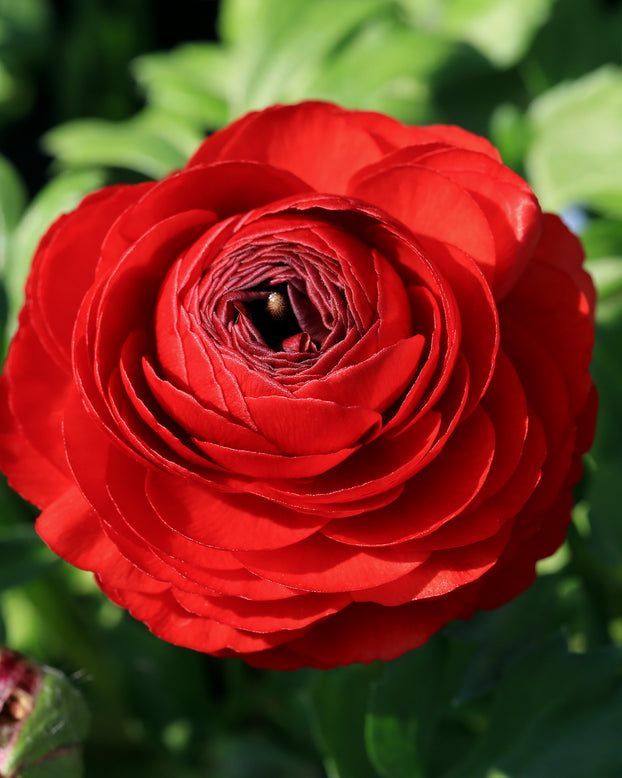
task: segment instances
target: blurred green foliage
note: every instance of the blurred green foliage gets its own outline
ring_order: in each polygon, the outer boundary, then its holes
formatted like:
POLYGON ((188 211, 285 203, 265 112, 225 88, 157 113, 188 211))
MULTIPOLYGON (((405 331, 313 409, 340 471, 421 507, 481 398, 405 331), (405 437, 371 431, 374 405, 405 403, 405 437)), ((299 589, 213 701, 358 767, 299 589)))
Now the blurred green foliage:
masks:
POLYGON ((22 0, 18 3, 7 0, 1 0, 0 5, 0 124, 18 119, 33 108, 35 93, 30 74, 36 63, 40 61, 49 36, 51 19, 51 8, 46 0, 22 0))
MULTIPOLYGON (((395 662, 324 672, 273 673, 256 671, 235 660, 216 660, 162 643, 105 599, 87 574, 74 571, 41 546, 32 530, 33 511, 2 484, 0 490, 0 636, 12 647, 74 675, 91 708, 92 728, 86 754, 88 776, 175 778, 363 778, 376 776, 398 778, 613 778, 622 774, 618 735, 622 722, 622 435, 622 111, 622 3, 599 0, 267 0, 223 0, 219 5, 218 40, 184 42, 169 51, 153 51, 154 29, 147 0, 73 0, 61 18, 49 0, 0 0, 0 141, 15 138, 36 119, 50 166, 43 186, 25 155, 0 156, 0 347, 4 353, 21 301, 21 291, 36 243, 50 222, 104 182, 159 177, 182 165, 205 135, 248 111, 273 103, 319 98, 391 114, 404 122, 453 122, 492 138, 508 164, 529 178, 545 208, 576 216, 600 297, 593 371, 600 393, 600 421, 566 545, 543 565, 535 586, 506 607, 448 627, 425 646, 395 662)), ((203 0, 206 19, 216 3, 203 0)), ((169 14, 184 13, 171 3, 169 14)))

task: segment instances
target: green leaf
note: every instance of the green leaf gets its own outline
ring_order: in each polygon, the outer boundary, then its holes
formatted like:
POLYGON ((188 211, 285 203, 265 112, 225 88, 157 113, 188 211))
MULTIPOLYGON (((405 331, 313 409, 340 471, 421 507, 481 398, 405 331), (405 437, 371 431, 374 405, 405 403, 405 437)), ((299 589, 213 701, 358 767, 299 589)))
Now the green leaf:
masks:
POLYGON ((284 4, 278 0, 236 0, 225 4, 221 16, 221 28, 224 38, 233 44, 231 55, 238 74, 235 90, 231 92, 231 108, 233 116, 278 102, 292 102, 314 96, 310 90, 310 85, 326 58, 337 53, 362 25, 375 16, 391 10, 383 0, 321 0, 310 3, 305 0, 297 0, 284 4))
MULTIPOLYGON (((279 0, 228 0, 221 5, 219 24, 224 43, 188 43, 171 52, 142 55, 133 64, 135 77, 146 94, 148 107, 158 115, 181 118, 195 133, 219 127, 249 111, 277 103, 290 103, 306 99, 327 99, 352 108, 383 111, 407 123, 446 120, 445 113, 471 116, 470 129, 486 131, 486 117, 500 94, 508 101, 522 86, 515 75, 509 84, 493 82, 498 76, 493 67, 471 47, 461 42, 464 37, 427 25, 408 24, 401 6, 380 0, 313 0, 293 0, 285 5, 279 0)), ((117 137, 113 138, 107 126, 99 144, 87 134, 85 140, 62 127, 47 135, 48 147, 65 165, 90 164, 122 165, 152 175, 163 173, 158 160, 165 158, 156 146, 149 162, 144 159, 150 144, 142 137, 129 140, 143 120, 143 113, 116 128, 117 137)), ((83 133, 95 131, 93 123, 68 126, 83 133)), ((177 133, 172 132, 159 140, 172 142, 177 133)), ((189 152, 189 145, 183 145, 184 159, 189 152)), ((530 0, 545 4, 550 0, 530 0)))
POLYGON ((440 3, 435 0, 399 0, 417 25, 440 32, 454 40, 469 43, 484 55, 497 67, 504 68, 517 63, 527 50, 536 32, 547 20, 553 0, 524 0, 520 3, 510 0, 450 0, 440 3))
POLYGON ((508 665, 518 656, 529 650, 534 643, 557 629, 561 620, 557 600, 557 579, 553 576, 540 576, 528 590, 504 606, 490 612, 480 612, 467 622, 456 622, 449 627, 450 634, 474 646, 473 655, 465 669, 455 701, 462 703, 477 698, 493 689, 499 681, 508 665))
POLYGON ((505 776, 513 778, 549 778, 554 774, 566 778, 614 778, 622 769, 622 752, 619 747, 618 735, 622 722, 622 650, 616 648, 600 650, 581 655, 569 653, 562 637, 549 641, 511 665, 495 690, 489 717, 489 727, 465 760, 445 774, 442 778, 489 778, 505 776))
POLYGON ((613 295, 617 295, 622 289, 622 254, 615 257, 602 257, 592 260, 588 263, 587 268, 593 279, 601 301, 613 295))
POLYGON ((533 140, 526 159, 528 176, 545 210, 561 211, 568 206, 579 203, 618 217, 622 214, 622 94, 622 70, 613 66, 606 66, 575 81, 562 84, 544 94, 532 103, 529 111, 533 140))
POLYGON ((17 314, 22 304, 24 285, 29 271, 32 258, 38 243, 45 231, 58 216, 75 208, 86 194, 100 187, 104 182, 104 176, 100 171, 86 170, 61 175, 52 180, 37 196, 29 206, 15 231, 9 247, 5 271, 5 282, 9 305, 9 317, 8 328, 10 333, 15 329, 17 314))
POLYGON ((377 774, 368 759, 364 740, 364 726, 367 707, 370 681, 379 671, 379 666, 354 665, 324 672, 317 676, 309 691, 312 716, 317 733, 320 749, 323 753, 328 774, 332 778, 377 778, 377 774))
POLYGON ((444 641, 437 637, 424 646, 384 666, 382 674, 372 685, 369 708, 365 724, 366 743, 370 758, 379 775, 385 778, 424 778, 427 774, 425 767, 425 752, 432 738, 443 707, 446 702, 444 691, 447 679, 446 647, 444 641))
POLYGON ((239 68, 236 63, 236 58, 226 49, 220 45, 207 43, 191 43, 180 46, 171 52, 150 54, 137 58, 131 65, 136 79, 146 94, 149 105, 176 116, 185 118, 189 122, 203 129, 223 127, 229 119, 229 95, 234 90, 239 68))
MULTIPOLYGON (((2 275, 7 261, 7 255, 12 235, 22 213, 26 200, 26 191, 20 177, 11 164, 5 158, 0 155, 0 276, 2 275)), ((0 360, 5 353, 6 347, 6 330, 8 318, 8 300, 5 286, 3 281, 0 285, 0 360)))
POLYGON ((494 146, 498 149, 505 164, 515 170, 520 170, 529 144, 529 126, 523 113, 514 105, 507 103, 500 103, 493 111, 490 122, 490 139, 494 146))
MULTIPOLYGON (((285 673, 277 671, 264 671, 254 689, 254 700, 249 694, 249 684, 246 675, 241 675, 234 684, 229 684, 228 698, 232 703, 237 696, 237 706, 249 705, 249 699, 260 709, 265 710, 271 722, 289 741, 297 744, 300 750, 315 752, 313 735, 310 731, 307 689, 316 672, 311 669, 306 668, 285 673)), ((224 710, 220 704, 219 711, 224 710)))
POLYGON ((601 218, 592 218, 580 235, 588 259, 586 268, 593 278, 598 293, 599 305, 597 309, 597 318, 604 321, 608 317, 615 316, 616 311, 622 315, 622 222, 617 220, 601 218))
MULTIPOLYGON (((579 236, 589 259, 622 257, 622 222, 617 220, 601 218, 591 218, 579 236)), ((587 268, 592 272, 591 263, 587 268)))
POLYGON ((619 518, 622 501, 622 480, 620 476, 622 469, 622 456, 601 460, 589 480, 587 496, 590 506, 590 523, 592 530, 591 545, 600 560, 610 566, 610 575, 616 569, 618 582, 622 581, 622 528, 619 518))
POLYGON ((226 44, 236 44, 242 41, 255 41, 257 46, 261 47, 263 41, 278 34, 292 25, 300 12, 306 4, 306 0, 292 0, 286 4, 279 4, 278 0, 225 0, 220 11, 218 22, 220 36, 226 44))
POLYGON ((335 55, 326 58, 322 66, 317 68, 308 88, 310 94, 345 105, 387 113, 407 123, 425 122, 433 118, 432 110, 433 76, 451 61, 455 53, 455 45, 435 35, 409 27, 387 16, 369 20, 335 55))
POLYGON ((315 774, 311 765, 299 756, 287 752, 282 743, 275 743, 264 737, 251 733, 237 736, 227 735, 211 739, 209 746, 209 755, 210 775, 229 778, 309 778, 315 774))
POLYGON ((131 169, 152 178, 158 179, 183 166, 187 160, 186 145, 194 152, 196 136, 192 136, 192 144, 186 144, 187 129, 177 124, 170 128, 170 121, 160 126, 160 122, 165 121, 164 117, 141 114, 124 122, 114 122, 92 119, 77 120, 60 125, 47 133, 42 140, 43 146, 65 168, 78 168, 108 166, 131 169), (183 132, 184 150, 179 149, 179 131, 183 132))
POLYGON ((174 111, 201 128, 219 127, 244 112, 278 102, 291 102, 311 98, 331 100, 353 107, 385 111, 406 121, 423 121, 430 118, 430 78, 455 54, 454 44, 436 35, 409 27, 394 7, 379 0, 343 0, 337 4, 330 0, 296 0, 285 5, 276 0, 231 0, 223 4, 219 21, 225 44, 186 44, 172 52, 147 55, 136 60, 133 66, 136 77, 146 93, 149 104, 163 110, 174 111))
POLYGON ((5 243, 7 236, 16 226, 23 211, 26 201, 26 190, 21 178, 11 163, 0 154, 0 270, 4 267, 6 247, 5 243))

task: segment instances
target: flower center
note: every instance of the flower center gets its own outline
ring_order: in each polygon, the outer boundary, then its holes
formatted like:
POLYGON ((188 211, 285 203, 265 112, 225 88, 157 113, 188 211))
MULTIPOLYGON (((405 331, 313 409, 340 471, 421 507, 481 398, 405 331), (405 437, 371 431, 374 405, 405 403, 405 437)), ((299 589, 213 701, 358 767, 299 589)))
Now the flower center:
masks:
POLYGON ((245 307, 251 320, 268 347, 274 350, 279 350, 283 341, 292 336, 301 332, 301 328, 290 302, 287 284, 282 283, 264 290, 256 289, 266 294, 258 298, 246 301, 245 307))
POLYGON ((222 251, 209 264, 196 289, 199 319, 203 330, 210 338, 248 361, 255 369, 279 374, 279 380, 285 381, 307 369, 313 369, 313 364, 325 353, 341 342, 356 322, 357 315, 347 290, 347 281, 336 258, 317 251, 303 243, 275 240, 272 233, 262 242, 242 242, 232 251, 222 251))

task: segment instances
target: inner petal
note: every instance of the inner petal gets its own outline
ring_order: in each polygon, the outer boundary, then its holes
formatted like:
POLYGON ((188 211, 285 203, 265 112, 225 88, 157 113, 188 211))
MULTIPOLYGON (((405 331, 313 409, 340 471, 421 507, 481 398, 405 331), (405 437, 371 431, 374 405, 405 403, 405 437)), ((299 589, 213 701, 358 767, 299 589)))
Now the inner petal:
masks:
POLYGON ((204 331, 222 345, 242 355, 256 367, 270 371, 288 369, 293 363, 314 361, 322 351, 341 341, 353 324, 351 308, 345 299, 344 282, 340 275, 335 258, 325 255, 308 245, 278 241, 268 245, 252 242, 222 256, 221 260, 212 264, 200 283, 199 300, 200 319, 204 331))

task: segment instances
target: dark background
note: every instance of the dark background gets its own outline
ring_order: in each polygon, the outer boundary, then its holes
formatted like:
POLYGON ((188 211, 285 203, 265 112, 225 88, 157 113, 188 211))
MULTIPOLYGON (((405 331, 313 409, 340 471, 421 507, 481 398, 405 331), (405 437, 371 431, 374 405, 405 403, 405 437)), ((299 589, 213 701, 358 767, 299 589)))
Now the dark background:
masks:
POLYGON ((133 82, 129 65, 134 58, 148 52, 169 50, 184 41, 217 39, 216 23, 219 7, 219 0, 55 0, 51 3, 50 34, 39 43, 25 40, 15 69, 23 76, 25 87, 23 114, 0 126, 0 151, 14 163, 22 175, 32 196, 48 179, 49 158, 40 150, 39 139, 50 127, 75 118, 88 117, 116 120, 128 117, 141 107, 142 99, 133 82))

